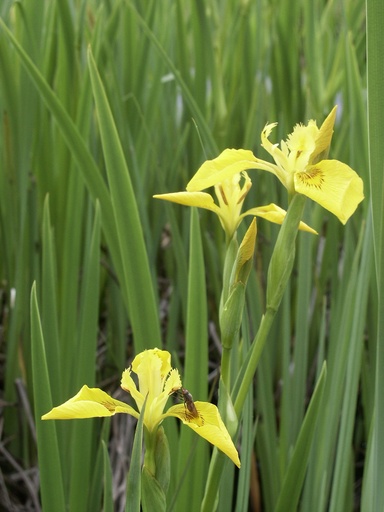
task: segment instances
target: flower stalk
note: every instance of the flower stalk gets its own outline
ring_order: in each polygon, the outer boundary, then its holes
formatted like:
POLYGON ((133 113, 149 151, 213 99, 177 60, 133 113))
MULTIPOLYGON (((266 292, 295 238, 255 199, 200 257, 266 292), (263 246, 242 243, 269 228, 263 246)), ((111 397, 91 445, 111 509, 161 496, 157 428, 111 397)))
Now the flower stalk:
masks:
POLYGON ((227 389, 230 389, 230 356, 233 345, 238 341, 242 320, 245 301, 245 294, 247 282, 252 268, 253 257, 255 246, 257 230, 255 218, 254 218, 239 247, 234 236, 228 248, 225 261, 223 289, 221 298, 219 319, 220 325, 222 349, 221 368, 221 377, 227 389))
MULTIPOLYGON (((305 197, 295 193, 289 206, 285 220, 279 233, 268 270, 267 293, 267 306, 266 311, 262 318, 256 335, 245 359, 244 366, 238 374, 237 379, 232 389, 232 399, 236 416, 240 419, 246 397, 252 384, 256 370, 277 311, 291 274, 295 257, 295 243, 300 221, 305 204, 305 197)), ((212 457, 208 479, 202 507, 202 512, 213 510, 220 478, 223 468, 223 459, 220 454, 215 451, 212 457)))
MULTIPOLYGON (((306 199, 310 198, 338 217, 341 223, 345 224, 363 199, 363 182, 354 170, 340 161, 328 159, 336 116, 335 106, 319 128, 314 120, 310 120, 307 125, 296 125, 292 133, 280 145, 270 142, 269 137, 277 123, 267 124, 261 134, 262 147, 272 156, 275 163, 268 162, 254 156, 252 152, 244 149, 226 149, 216 159, 205 161, 188 184, 185 192, 162 194, 155 197, 186 205, 208 209, 217 214, 226 236, 226 252, 219 315, 222 347, 221 374, 219 389, 219 405, 222 415, 226 418, 227 411, 233 412, 235 429, 241 416, 245 400, 252 383, 264 347, 274 319, 279 307, 294 265, 296 237, 299 229, 313 233, 317 233, 301 221, 306 199), (245 302, 245 289, 252 266, 256 235, 256 222, 255 217, 239 248, 236 235, 240 223, 246 215, 262 217, 282 225, 274 249, 268 269, 266 296, 266 310, 261 319, 260 326, 233 386, 230 375, 232 350, 239 338, 245 302), (243 202, 252 184, 246 171, 251 169, 258 169, 273 173, 287 190, 289 202, 288 213, 273 204, 249 209, 242 214, 243 202), (202 191, 213 186, 218 204, 210 194, 202 191)), ((202 511, 215 510, 216 497, 223 465, 223 456, 214 449, 202 507, 202 511)))

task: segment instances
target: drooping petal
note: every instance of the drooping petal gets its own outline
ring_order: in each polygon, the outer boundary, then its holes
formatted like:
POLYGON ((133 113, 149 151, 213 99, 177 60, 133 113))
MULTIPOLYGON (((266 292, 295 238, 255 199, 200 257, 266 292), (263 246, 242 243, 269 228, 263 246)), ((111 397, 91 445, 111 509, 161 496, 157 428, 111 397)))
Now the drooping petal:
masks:
POLYGON ((184 191, 182 192, 159 194, 152 196, 156 198, 169 201, 183 205, 188 206, 194 206, 196 207, 210 210, 218 214, 220 209, 214 202, 213 198, 210 194, 203 192, 186 192, 184 191))
POLYGON ((194 192, 203 190, 232 178, 232 176, 248 169, 256 168, 255 164, 257 160, 256 158, 250 150, 237 149, 225 149, 219 156, 214 159, 205 161, 191 179, 186 188, 188 192, 194 192))
POLYGON ((299 173, 295 173, 294 180, 295 188, 296 192, 300 193, 312 199, 338 217, 344 225, 354 212, 360 202, 364 199, 363 188, 363 182, 356 172, 347 165, 337 160, 323 160, 314 166, 309 166, 306 172, 299 173))
POLYGON ((76 395, 61 405, 53 408, 51 411, 42 416, 42 420, 55 419, 74 419, 81 418, 104 417, 112 416, 117 413, 123 413, 130 414, 137 418, 140 416, 134 409, 125 403, 111 397, 99 388, 89 388, 85 384, 76 395))
POLYGON ((240 468, 240 462, 238 453, 228 432, 220 416, 220 414, 216 406, 210 403, 196 401, 194 403, 199 415, 198 418, 191 417, 186 407, 181 403, 170 408, 164 416, 173 416, 177 417, 186 425, 192 429, 196 433, 214 445, 224 453, 240 468))
MULTIPOLYGON (((286 215, 286 211, 275 204, 271 202, 271 204, 259 207, 257 207, 247 210, 241 217, 249 215, 257 216, 265 219, 273 223, 282 224, 286 215)), ((318 234, 315 230, 303 222, 300 222, 299 229, 313 234, 318 234)))

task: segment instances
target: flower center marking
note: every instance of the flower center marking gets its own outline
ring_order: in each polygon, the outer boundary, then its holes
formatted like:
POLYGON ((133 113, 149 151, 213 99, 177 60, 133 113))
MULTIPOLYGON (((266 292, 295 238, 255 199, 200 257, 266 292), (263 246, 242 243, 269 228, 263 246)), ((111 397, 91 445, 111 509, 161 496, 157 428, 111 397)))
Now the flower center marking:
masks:
POLYGON ((313 167, 313 168, 305 172, 296 173, 297 179, 304 185, 308 187, 314 187, 321 190, 324 180, 323 172, 318 167, 313 167))
POLYGON ((116 406, 113 404, 106 401, 101 403, 103 404, 102 405, 107 409, 112 412, 115 410, 116 406))

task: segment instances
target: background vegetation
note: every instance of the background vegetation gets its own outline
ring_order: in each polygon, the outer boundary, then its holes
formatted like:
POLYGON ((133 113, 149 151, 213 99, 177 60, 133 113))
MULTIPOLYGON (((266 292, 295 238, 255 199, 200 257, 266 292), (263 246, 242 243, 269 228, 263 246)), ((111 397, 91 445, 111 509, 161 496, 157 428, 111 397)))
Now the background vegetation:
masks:
MULTIPOLYGON (((220 343, 218 321, 225 239, 217 218, 199 210, 199 223, 191 222, 191 209, 152 200, 152 194, 182 190, 202 162, 228 147, 251 149, 265 159, 259 135, 266 122, 279 121, 276 141, 285 137, 296 123, 316 119, 320 125, 335 103, 339 105, 331 155, 349 164, 364 179, 366 199, 345 227, 329 213, 308 200, 305 219, 320 235, 299 234, 295 270, 259 365, 252 399, 248 404, 240 473, 226 465, 219 511, 274 510, 277 503, 290 510, 281 496, 289 471, 292 452, 299 435, 307 405, 325 359, 328 368, 320 418, 316 427, 299 504, 302 511, 380 510, 369 506, 382 502, 379 465, 384 461, 380 397, 384 381, 380 339, 383 327, 382 279, 382 130, 379 117, 382 87, 379 62, 382 43, 378 21, 383 14, 379 1, 368 2, 369 49, 367 79, 365 3, 361 0, 247 0, 147 0, 102 0, 2 1, 0 8, 0 104, 2 116, 0 146, 0 294, 1 300, 0 363, 1 394, 0 493, 4 510, 39 510, 41 499, 47 510, 125 510, 125 485, 135 425, 130 417, 42 424, 39 416, 76 393, 82 384, 96 385, 125 400, 119 388, 120 373, 140 350, 157 346, 169 350, 194 398, 216 400, 220 343), (90 47, 112 111, 115 129, 95 106, 87 59, 90 47), (369 135, 367 124, 367 85, 371 93, 369 135)), ((206 442, 192 438, 170 421, 166 426, 172 453, 172 476, 168 499, 169 510, 198 510, 203 495, 210 449, 206 442)), ((243 344, 253 337, 263 312, 267 268, 279 228, 259 220, 254 269, 248 286, 247 311, 243 324, 243 344)), ((253 186, 246 200, 248 206, 274 202, 286 208, 286 197, 274 176, 253 170, 253 186)))

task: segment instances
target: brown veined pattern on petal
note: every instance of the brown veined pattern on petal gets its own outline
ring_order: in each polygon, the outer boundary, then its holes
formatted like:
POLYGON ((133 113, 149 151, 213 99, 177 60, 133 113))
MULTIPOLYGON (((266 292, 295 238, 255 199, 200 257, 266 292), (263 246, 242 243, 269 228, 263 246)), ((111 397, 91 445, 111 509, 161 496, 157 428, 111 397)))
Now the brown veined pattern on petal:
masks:
POLYGON ((359 203, 364 199, 363 186, 363 182, 356 172, 347 165, 337 160, 322 160, 322 161, 308 168, 306 173, 295 173, 294 178, 295 188, 296 192, 305 195, 319 204, 338 217, 344 225, 356 209, 359 203))
POLYGON ((318 167, 314 166, 309 170, 304 172, 296 173, 294 178, 301 183, 300 184, 310 189, 311 188, 321 189, 324 182, 324 175, 322 170, 318 167))

